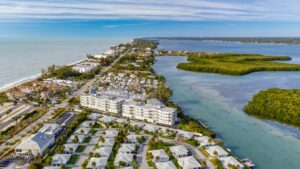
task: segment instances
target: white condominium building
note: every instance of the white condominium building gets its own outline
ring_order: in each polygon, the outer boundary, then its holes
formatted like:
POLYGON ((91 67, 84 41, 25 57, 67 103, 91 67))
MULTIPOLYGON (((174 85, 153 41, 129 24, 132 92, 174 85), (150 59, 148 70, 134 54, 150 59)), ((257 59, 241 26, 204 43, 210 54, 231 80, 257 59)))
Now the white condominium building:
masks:
POLYGON ((121 113, 122 111, 122 104, 124 103, 125 99, 123 98, 119 98, 115 96, 101 95, 93 94, 95 95, 89 94, 85 95, 81 95, 80 98, 80 102, 82 106, 98 110, 107 112, 116 113, 121 113))
POLYGON ((126 101, 123 105, 122 116, 141 120, 146 120, 149 122, 158 123, 160 124, 171 125, 175 124, 176 119, 177 115, 177 112, 175 108, 166 107, 163 103, 156 99, 148 99, 146 105, 142 102, 136 102, 132 100, 128 101, 126 101))
POLYGON ((99 65, 98 63, 88 62, 81 62, 83 63, 79 63, 73 66, 73 70, 78 72, 81 73, 87 73, 92 71, 98 67, 99 65))

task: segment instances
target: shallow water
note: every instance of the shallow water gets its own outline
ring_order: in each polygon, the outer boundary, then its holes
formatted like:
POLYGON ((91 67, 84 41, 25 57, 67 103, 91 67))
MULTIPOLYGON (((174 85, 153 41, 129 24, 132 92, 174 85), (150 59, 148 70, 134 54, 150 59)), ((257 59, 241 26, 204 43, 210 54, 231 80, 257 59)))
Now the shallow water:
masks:
MULTIPOLYGON (((300 134, 299 130, 292 127, 273 122, 256 119, 245 114, 242 110, 243 106, 248 102, 254 94, 261 90, 272 87, 289 88, 300 88, 300 72, 262 72, 254 73, 243 76, 230 76, 206 73, 202 73, 186 71, 175 69, 178 63, 186 61, 186 57, 176 57, 168 56, 166 57, 157 57, 155 65, 153 67, 158 73, 165 76, 168 84, 173 91, 172 99, 181 106, 189 115, 206 121, 211 128, 216 131, 218 136, 224 140, 226 146, 230 148, 238 157, 242 158, 249 157, 257 164, 257 168, 266 169, 275 169, 279 168, 296 169, 300 168, 300 134)), ((215 49, 211 47, 209 52, 222 52, 221 49, 228 49, 224 52, 229 52, 246 51, 242 53, 255 53, 283 55, 287 55, 293 57, 294 62, 298 60, 297 53, 300 53, 299 46, 295 46, 283 45, 282 49, 278 51, 278 45, 267 45, 269 49, 262 48, 259 44, 251 44, 231 43, 232 49, 219 42, 203 42, 193 41, 185 42, 170 40, 170 44, 165 40, 160 44, 160 48, 176 50, 205 51, 205 45, 209 46, 210 43, 214 43, 215 49), (257 45, 264 50, 260 52, 251 45, 257 45), (193 44, 191 48, 188 44, 193 44), (283 48, 287 50, 285 54, 283 48), (274 49, 272 53, 271 47, 274 49)), ((266 44, 260 44, 265 47, 266 44)))

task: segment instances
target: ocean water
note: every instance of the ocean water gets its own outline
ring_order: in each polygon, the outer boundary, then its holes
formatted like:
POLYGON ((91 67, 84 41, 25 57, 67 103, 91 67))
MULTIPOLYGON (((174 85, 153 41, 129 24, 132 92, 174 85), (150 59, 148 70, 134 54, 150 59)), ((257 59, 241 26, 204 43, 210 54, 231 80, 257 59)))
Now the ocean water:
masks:
POLYGON ((116 45, 119 43, 127 41, 126 39, 116 39, 112 40, 108 39, 104 39, 98 38, 100 39, 0 39, 0 89, 6 86, 25 79, 33 77, 41 73, 42 69, 54 64, 58 65, 62 65, 72 63, 81 60, 85 58, 87 54, 95 54, 99 53, 104 52, 109 49, 110 45, 116 45))
MULTIPOLYGON (((254 161, 259 169, 300 169, 300 130, 289 126, 274 122, 254 118, 245 114, 242 109, 256 92, 272 87, 289 88, 300 88, 300 72, 259 72, 250 74, 243 76, 231 76, 215 74, 194 72, 180 70, 175 67, 178 63, 186 61, 186 57, 180 57, 168 56, 166 57, 157 57, 155 65, 153 67, 158 74, 162 74, 166 77, 168 85, 173 91, 172 99, 183 108, 186 113, 195 118, 206 121, 210 128, 217 132, 217 137, 222 138, 226 146, 232 150, 234 154, 241 158, 248 157, 254 161)), ((160 48, 171 50, 206 51, 213 52, 226 52, 255 53, 292 56, 292 62, 299 63, 300 51, 300 46, 263 44, 250 44, 218 42, 181 41, 175 40, 162 40, 160 44, 160 48)))

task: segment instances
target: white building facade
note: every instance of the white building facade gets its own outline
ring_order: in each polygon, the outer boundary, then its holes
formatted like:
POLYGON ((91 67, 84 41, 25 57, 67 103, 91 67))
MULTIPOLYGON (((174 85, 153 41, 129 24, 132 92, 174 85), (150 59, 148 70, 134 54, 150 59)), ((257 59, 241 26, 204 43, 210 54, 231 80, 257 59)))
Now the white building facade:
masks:
POLYGON ((128 101, 123 104, 122 109, 122 116, 135 119, 142 120, 146 120, 149 122, 162 124, 169 125, 174 125, 176 121, 177 114, 177 110, 176 109, 167 107, 156 99, 150 99, 149 101, 148 99, 146 104, 144 104, 140 102, 128 101))

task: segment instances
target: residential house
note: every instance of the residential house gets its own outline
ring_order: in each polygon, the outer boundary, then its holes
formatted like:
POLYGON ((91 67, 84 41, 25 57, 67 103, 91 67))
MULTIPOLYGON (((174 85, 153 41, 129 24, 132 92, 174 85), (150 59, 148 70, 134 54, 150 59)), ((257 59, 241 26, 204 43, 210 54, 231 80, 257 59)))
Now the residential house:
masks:
POLYGON ((176 146, 172 146, 169 148, 171 152, 175 158, 179 158, 186 157, 190 155, 190 153, 187 148, 182 145, 178 145, 176 146))
POLYGON ((153 150, 149 152, 152 154, 153 158, 152 160, 154 163, 159 162, 165 162, 169 161, 170 158, 169 157, 166 152, 162 149, 158 149, 160 150, 153 150))
POLYGON ((178 162, 178 163, 182 168, 183 169, 202 169, 202 167, 200 163, 192 156, 187 156, 189 157, 177 158, 178 162))

